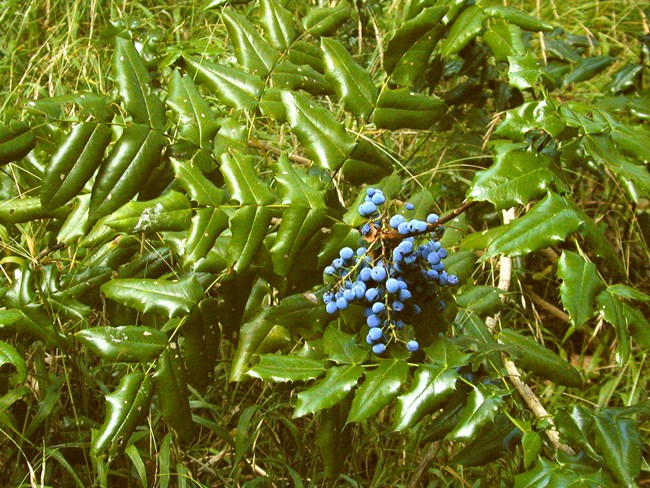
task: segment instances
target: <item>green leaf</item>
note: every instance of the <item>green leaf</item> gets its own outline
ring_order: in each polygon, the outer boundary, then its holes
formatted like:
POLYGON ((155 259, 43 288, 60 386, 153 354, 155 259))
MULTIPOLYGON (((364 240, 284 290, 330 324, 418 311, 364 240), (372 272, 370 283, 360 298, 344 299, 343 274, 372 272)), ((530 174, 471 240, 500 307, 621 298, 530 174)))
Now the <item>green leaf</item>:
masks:
POLYGON ((615 418, 604 411, 595 416, 593 428, 596 445, 600 450, 607 466, 624 486, 634 486, 634 481, 640 474, 642 454, 641 449, 641 438, 638 427, 638 421, 624 418, 615 418))
POLYGON ((483 27, 483 23, 487 15, 483 8, 475 5, 464 10, 454 22, 450 30, 446 39, 440 47, 440 52, 443 57, 446 58, 460 51, 480 33, 483 27))
POLYGON ((553 26, 516 8, 497 5, 491 5, 484 8, 485 13, 490 17, 502 19, 523 29, 529 31, 553 31, 553 26))
MULTIPOLYGON (((11 344, 0 340, 0 370, 5 369, 4 364, 10 364, 17 370, 10 378, 10 382, 13 387, 17 387, 25 382, 27 378, 27 366, 25 360, 11 344)), ((0 315, 0 319, 4 325, 5 322, 5 318, 0 315)), ((17 315, 15 319, 19 319, 17 315)))
POLYGON ((555 107, 545 99, 541 101, 534 101, 525 103, 514 109, 506 111, 505 119, 499 125, 495 131, 494 134, 518 141, 523 141, 525 134, 531 130, 538 129, 543 130, 553 137, 557 137, 564 128, 562 120, 556 113, 555 107))
POLYGON ((446 29, 440 22, 449 8, 445 6, 436 6, 423 9, 418 15, 399 26, 389 41, 384 53, 384 68, 387 74, 397 83, 404 85, 411 85, 417 76, 425 69, 434 48, 446 29))
POLYGON ((171 161, 175 175, 183 189, 185 189, 191 200, 195 202, 200 206, 218 207, 223 203, 225 196, 224 190, 216 187, 201 171, 198 167, 189 161, 173 159, 171 161))
POLYGON ((394 90, 384 89, 379 97, 372 121, 379 128, 394 130, 404 128, 427 130, 445 114, 447 106, 441 99, 423 94, 410 92, 408 88, 394 90))
POLYGON ((597 302, 600 315, 605 321, 614 326, 618 341, 615 355, 616 360, 619 365, 627 364, 630 352, 629 328, 630 324, 625 310, 628 305, 624 303, 606 291, 601 291, 597 297, 597 302))
POLYGON ((483 39, 492 52, 497 62, 506 62, 510 56, 520 56, 526 54, 526 49, 522 37, 521 29, 517 26, 506 22, 501 19, 497 19, 486 31, 483 35, 483 39))
POLYGON ((622 124, 615 124, 612 128, 610 135, 617 145, 626 154, 642 162, 647 163, 650 159, 650 131, 641 125, 637 126, 629 126, 622 124))
POLYGON ((563 251, 558 263, 557 275, 563 282, 560 286, 560 293, 563 305, 568 312, 574 327, 581 327, 594 313, 593 301, 597 293, 607 286, 598 273, 596 266, 578 254, 570 251, 563 251))
POLYGON ((257 205, 262 206, 271 204, 275 199, 267 184, 260 180, 258 176, 259 172, 256 171, 252 157, 240 155, 241 154, 229 155, 225 154, 221 156, 221 163, 220 170, 224 177, 226 185, 231 195, 231 198, 243 205, 257 205))
POLYGON ((306 31, 314 37, 327 36, 331 35, 345 22, 351 17, 352 12, 352 8, 350 4, 347 0, 341 0, 333 7, 313 8, 309 10, 307 16, 303 19, 302 24, 306 31))
POLYGON ((344 365, 342 366, 336 366, 328 370, 326 377, 311 387, 298 393, 296 405, 293 418, 301 417, 308 414, 315 413, 321 410, 330 408, 339 403, 357 384, 358 380, 363 374, 363 368, 358 365, 344 365))
POLYGON ((560 487, 565 488, 615 488, 617 486, 609 476, 603 472, 601 468, 596 469, 592 465, 567 462, 552 462, 540 457, 538 462, 533 470, 515 476, 514 488, 560 487))
POLYGON ((159 405, 161 414, 165 420, 176 432, 181 440, 188 441, 192 438, 193 428, 192 415, 190 409, 187 382, 184 368, 177 350, 178 346, 175 342, 171 342, 168 347, 156 362, 156 370, 153 376, 155 381, 156 391, 160 401, 159 405))
POLYGON ((436 336, 431 345, 426 347, 424 350, 431 359, 433 363, 442 365, 449 369, 462 367, 468 364, 468 360, 471 356, 471 354, 461 352, 460 346, 453 342, 449 338, 442 336, 436 336))
POLYGON ((112 280, 102 285, 101 290, 107 297, 121 304, 144 313, 159 313, 169 317, 178 316, 188 313, 203 296, 203 289, 193 275, 180 280, 152 279, 141 279, 133 278, 112 280))
POLYGON ((190 226, 186 241, 183 247, 183 265, 191 267, 195 266, 200 260, 206 257, 215 244, 216 239, 228 228, 228 216, 222 209, 211 207, 213 208, 202 208, 196 209, 194 214, 191 219, 190 226))
POLYGON ((522 335, 511 329, 503 329, 498 336, 498 341, 506 346, 506 350, 512 357, 514 362, 523 369, 532 372, 559 384, 577 388, 581 387, 583 383, 578 371, 567 362, 555 353, 533 340, 522 335))
POLYGON ((126 111, 133 117, 133 121, 137 124, 142 124, 158 130, 165 129, 165 115, 164 104, 152 93, 150 88, 151 80, 146 67, 131 40, 117 36, 115 40, 115 50, 113 60, 114 79, 118 87, 118 92, 123 101, 126 111))
POLYGON ((52 217, 62 219, 69 213, 69 207, 63 207, 50 211, 45 211, 42 209, 40 199, 36 197, 27 197, 21 198, 17 197, 10 200, 0 200, 0 224, 5 225, 9 223, 13 224, 27 222, 33 220, 52 217))
POLYGON ((462 289, 462 293, 455 295, 455 300, 459 307, 480 314, 493 314, 499 311, 503 307, 502 300, 503 291, 495 287, 484 285, 477 285, 462 289))
POLYGON ((524 90, 535 87, 542 73, 536 59, 529 53, 520 55, 508 56, 509 67, 508 76, 509 85, 520 90, 524 90))
POLYGON ((314 295, 310 293, 299 294, 291 295, 282 299, 276 306, 274 306, 268 315, 267 320, 273 323, 289 329, 322 330, 329 320, 324 304, 314 295))
POLYGON ((85 346, 103 359, 110 362, 124 362, 147 363, 157 358, 167 346, 168 340, 167 335, 154 328, 139 326, 124 326, 116 327, 104 326, 82 330, 75 335, 85 346))
POLYGON ((279 0, 260 0, 260 22, 266 33, 266 35, 273 47, 279 50, 285 51, 291 45, 297 36, 294 26, 294 15, 282 5, 279 0))
MULTIPOLYGON (((273 86, 279 89, 284 89, 296 91, 303 90, 313 95, 329 95, 335 93, 328 79, 323 75, 308 65, 297 65, 285 59, 280 62, 274 69, 271 75, 273 86)), ((264 94, 267 102, 272 98, 268 88, 264 94)), ((280 97, 278 93, 278 100, 281 106, 280 97)), ((261 105, 260 110, 265 108, 261 105)), ((284 105, 281 110, 284 112, 284 105)), ((260 103, 264 102, 264 98, 260 103)))
POLYGON ((517 256, 527 254, 563 241, 570 235, 579 229, 581 220, 571 204, 566 199, 550 191, 545 198, 539 202, 525 215, 502 227, 494 228, 495 232, 486 236, 484 243, 488 249, 481 259, 482 261, 499 254, 511 256, 517 256))
POLYGON ((542 440, 540 434, 534 431, 528 431, 523 434, 522 441, 522 446, 524 453, 524 465, 525 469, 529 469, 532 464, 538 457, 541 451, 542 445, 542 440))
POLYGON ((30 129, 29 125, 21 121, 12 121, 9 127, 0 124, 0 165, 6 164, 10 162, 19 160, 29 154, 36 144, 36 138, 34 134, 30 129))
POLYGON ((190 75, 210 89, 218 98, 220 102, 232 108, 250 110, 255 110, 264 89, 264 82, 260 77, 247 73, 242 70, 209 62, 184 55, 185 67, 190 75))
POLYGON ((495 147, 495 160, 493 165, 487 169, 475 173, 474 181, 467 194, 469 200, 489 201, 494 204, 497 210, 508 208, 517 205, 522 205, 546 193, 550 185, 555 179, 555 175, 551 169, 552 161, 548 156, 532 151, 516 150, 520 147, 515 144, 503 143, 495 147))
POLYGON ((500 458, 509 453, 514 453, 514 448, 521 438, 522 434, 521 430, 515 426, 512 422, 506 415, 500 414, 495 419, 493 423, 489 424, 482 428, 473 441, 468 444, 451 459, 450 464, 460 464, 466 466, 483 466, 500 458))
POLYGON ((308 156, 324 169, 335 171, 343 164, 354 148, 354 139, 346 133, 344 126, 335 120, 329 111, 319 106, 316 102, 296 93, 282 91, 282 101, 286 110, 287 120, 303 146, 304 146, 308 156))
POLYGON ((181 137, 191 142, 198 147, 209 148, 219 128, 215 115, 207 101, 201 96, 193 82, 192 78, 175 70, 172 74, 169 86, 169 92, 166 102, 178 118, 176 125, 181 137))
POLYGON ((621 284, 615 284, 607 287, 607 292, 618 297, 641 301, 645 302, 650 300, 650 295, 644 293, 634 288, 621 284))
POLYGON ((276 62, 278 57, 275 51, 260 35, 255 29, 253 25, 244 17, 231 8, 227 8, 222 11, 222 17, 230 37, 233 44, 235 55, 239 64, 251 74, 265 77, 270 73, 276 62))
POLYGON ((364 119, 368 117, 374 108, 377 98, 377 89, 372 80, 370 73, 359 65, 345 47, 339 42, 333 39, 321 38, 321 45, 326 75, 334 87, 338 97, 348 111, 359 118, 364 119))
POLYGON ((591 443, 591 433, 593 425, 593 415, 585 408, 579 405, 572 405, 570 413, 560 409, 555 415, 556 426, 564 442, 566 442, 583 450, 593 459, 599 463, 603 463, 603 458, 594 448, 591 443))
POLYGON ((110 452, 115 453, 126 447, 128 440, 138 425, 142 423, 148 414, 150 403, 154 390, 154 385, 150 376, 145 376, 143 372, 136 371, 123 376, 116 390, 106 396, 105 419, 99 431, 94 432, 91 449, 93 454, 97 456, 101 454, 110 447, 110 452))
POLYGON ((406 362, 399 359, 393 360, 382 360, 376 369, 370 370, 365 373, 364 382, 356 391, 348 417, 347 422, 360 422, 374 415, 387 405, 399 392, 401 385, 405 382, 409 368, 406 362))
POLYGON ((483 385, 474 386, 468 397, 467 402, 458 420, 456 427, 445 437, 447 440, 462 441, 468 441, 474 438, 481 427, 492 421, 502 401, 500 397, 503 393, 498 390, 492 388, 488 388, 483 385))
POLYGON ((329 359, 338 364, 351 364, 356 365, 361 364, 368 358, 369 350, 358 345, 356 336, 346 334, 333 326, 329 326, 324 333, 324 346, 329 359))
POLYGON ((272 211, 267 207, 260 207, 253 205, 247 205, 236 210, 230 218, 230 228, 232 235, 227 250, 228 261, 235 271, 240 272, 247 269, 251 264, 262 246, 272 219, 272 211))
POLYGON ((612 117, 608 112, 598 109, 592 105, 580 102, 567 101, 559 106, 559 114, 566 126, 578 128, 585 134, 593 135, 607 133, 611 131, 615 123, 612 117))
POLYGON ((167 139, 160 133, 142 125, 132 125, 124 128, 122 134, 113 147, 110 155, 101 165, 93 186, 90 204, 90 219, 95 220, 109 214, 123 205, 138 193, 152 171, 160 161, 162 151, 167 139))
POLYGON ((190 202, 184 194, 172 190, 153 200, 143 202, 131 201, 113 213, 105 220, 104 224, 120 232, 131 234, 159 232, 164 231, 182 231, 188 228, 191 213, 190 202))
POLYGON ((282 198, 284 204, 300 205, 314 209, 326 209, 325 196, 325 192, 319 179, 307 174, 303 169, 293 166, 286 154, 282 154, 275 166, 275 179, 278 184, 282 198))
POLYGON ((111 129, 105 124, 99 124, 88 122, 84 122, 74 125, 68 136, 52 156, 52 160, 46 169, 41 187, 40 198, 43 208, 47 210, 53 210, 65 204, 80 192, 99 166, 103 158, 105 150, 111 140, 111 129))
POLYGON ((265 381, 282 382, 305 381, 315 379, 323 375, 327 370, 327 361, 293 356, 287 356, 272 354, 265 354, 260 356, 260 362, 250 369, 247 374, 253 377, 261 379, 265 381))
POLYGON ((587 135, 582 138, 582 145, 587 154, 591 156, 599 163, 607 167, 616 175, 632 181, 640 190, 646 194, 650 194, 650 173, 645 165, 641 164, 635 164, 624 156, 615 146, 609 136, 605 135, 587 135))
POLYGON ((263 342, 273 327, 275 323, 266 319, 272 308, 264 308, 257 313, 239 328, 237 348, 233 356, 230 375, 230 381, 235 382, 242 381, 249 369, 249 363, 258 348, 263 342))
POLYGON ((219 313, 217 299, 209 297, 202 300, 197 307, 193 308, 190 314, 182 324, 183 346, 183 353, 190 383, 202 392, 214 383, 214 370, 219 352, 221 340, 221 328, 215 318, 219 313))
POLYGON ((403 431, 415 425, 427 414, 440 408, 455 390, 458 373, 453 369, 438 365, 420 364, 415 372, 413 383, 409 391, 401 395, 397 399, 396 411, 394 419, 393 430, 398 431, 403 431))
POLYGON ((581 59, 570 73, 563 79, 563 84, 566 85, 591 79, 599 73, 603 71, 616 61, 617 57, 605 56, 594 56, 581 59))

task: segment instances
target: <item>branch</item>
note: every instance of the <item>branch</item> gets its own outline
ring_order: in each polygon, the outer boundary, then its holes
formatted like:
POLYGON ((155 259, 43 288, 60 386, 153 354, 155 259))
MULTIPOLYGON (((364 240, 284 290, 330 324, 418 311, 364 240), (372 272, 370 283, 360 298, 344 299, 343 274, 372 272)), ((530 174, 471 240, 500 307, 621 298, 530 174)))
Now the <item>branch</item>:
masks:
MULTIPOLYGON (((247 145, 254 148, 277 155, 281 155, 286 152, 280 149, 270 145, 254 139, 249 139, 247 145)), ((309 159, 298 155, 292 154, 287 155, 290 160, 300 164, 310 164, 313 162, 309 159)))

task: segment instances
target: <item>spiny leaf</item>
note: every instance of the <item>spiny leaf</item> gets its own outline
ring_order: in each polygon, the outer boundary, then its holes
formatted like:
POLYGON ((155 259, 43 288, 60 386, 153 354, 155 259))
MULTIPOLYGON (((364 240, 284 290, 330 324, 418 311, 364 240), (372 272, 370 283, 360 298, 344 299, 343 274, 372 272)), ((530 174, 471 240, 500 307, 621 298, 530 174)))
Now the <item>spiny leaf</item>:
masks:
POLYGON ((109 446, 111 455, 126 447, 128 439, 135 430, 137 426, 141 424, 148 414, 150 403, 154 390, 154 385, 151 377, 137 371, 123 376, 116 390, 106 396, 105 419, 99 431, 94 432, 92 443, 92 451, 94 455, 101 455, 109 446))
POLYGON ((41 203, 44 209, 51 210, 59 207, 65 204, 80 192, 99 166, 103 158, 105 150, 111 140, 111 129, 105 124, 100 124, 85 122, 74 125, 68 136, 52 156, 52 160, 46 169, 40 194, 41 203))
POLYGON ((189 200, 184 194, 172 190, 153 200, 143 202, 131 201, 110 215, 103 223, 117 231, 129 234, 168 231, 182 231, 188 228, 191 213, 189 200))
POLYGON ((473 439, 481 427, 492 421, 502 401, 500 397, 503 393, 498 390, 479 385, 474 386, 468 397, 467 402, 459 418, 456 427, 445 438, 449 440, 466 441, 473 439))
POLYGON ((580 328, 594 313, 593 301, 597 293, 605 287, 605 283, 599 276, 595 265, 576 253, 564 250, 558 262, 557 276, 563 281, 560 287, 560 293, 564 307, 568 311, 573 325, 580 328))
POLYGON ((555 106, 550 103, 546 99, 541 101, 534 101, 525 103, 516 108, 507 111, 504 119, 494 132, 495 135, 500 135, 518 141, 522 141, 526 133, 534 129, 540 129, 555 137, 565 128, 561 118, 557 115, 555 106))
POLYGON ((36 146, 36 138, 34 134, 30 129, 29 125, 21 121, 12 121, 9 127, 0 124, 0 165, 6 164, 10 162, 19 160, 26 156, 36 146))
POLYGON ((191 276, 175 281, 163 279, 141 279, 133 278, 112 280, 102 285, 101 290, 107 297, 121 304, 144 313, 150 312, 163 314, 169 317, 181 315, 189 312, 203 296, 203 290, 195 277, 191 276))
POLYGON ((294 26, 294 15, 289 11, 277 0, 260 0, 260 22, 264 29, 271 44, 277 49, 284 51, 292 44, 297 35, 294 26))
POLYGON ((187 193, 191 199, 201 206, 209 206, 216 207, 222 204, 224 200, 224 190, 219 188, 203 174, 199 168, 190 161, 175 159, 172 158, 171 163, 175 174, 178 179, 180 184, 187 193))
POLYGON ((159 130, 163 129, 165 125, 164 105, 156 96, 151 93, 151 81, 145 65, 130 39, 127 39, 117 36, 113 61, 114 78, 118 86, 118 93, 124 101, 126 111, 132 115, 134 122, 159 130))
POLYGON ((297 395, 297 400, 293 418, 296 418, 330 408, 340 402, 356 385, 363 372, 363 368, 358 365, 344 365, 334 367, 329 369, 325 378, 306 390, 301 391, 297 395))
POLYGON ((157 358, 167 346, 168 340, 167 335, 154 328, 139 326, 127 326, 113 327, 107 326, 105 327, 95 327, 78 332, 75 336, 88 348, 105 360, 111 362, 128 362, 145 363, 157 358))
POLYGON ((439 365, 420 364, 417 369, 414 376, 413 383, 409 391, 398 397, 394 421, 393 430, 400 431, 410 428, 418 422, 427 414, 441 407, 443 403, 455 391, 458 374, 455 370, 439 365))
POLYGON ((324 347, 329 359, 338 364, 361 364, 367 358, 369 353, 368 349, 360 346, 357 342, 356 337, 345 333, 333 326, 329 326, 326 330, 323 337, 324 341, 324 347))
POLYGON ((342 124, 335 120, 331 113, 316 104, 316 102, 296 93, 284 91, 282 95, 282 100, 286 110, 287 119, 292 129, 305 147, 307 154, 324 169, 335 171, 341 166, 350 154, 354 146, 354 139, 347 134, 342 124))
POLYGON ((351 17, 352 8, 348 0, 340 0, 334 7, 312 8, 302 22, 303 26, 308 33, 315 37, 332 35, 338 28, 341 25, 351 17))
POLYGON ((553 30, 553 26, 516 8, 498 5, 490 6, 486 6, 484 10, 489 17, 493 17, 505 20, 510 23, 529 31, 549 31, 553 30))
MULTIPOLYGON (((15 368, 16 372, 10 378, 11 385, 15 387, 24 383, 27 377, 27 366, 25 360, 18 352, 15 347, 8 343, 0 340, 0 369, 3 369, 4 364, 10 364, 15 368)), ((4 322, 5 324, 4 317, 0 316, 3 324, 4 322)))
POLYGON ((328 315, 322 302, 314 295, 310 293, 303 293, 288 296, 282 299, 270 312, 267 317, 268 321, 282 326, 288 329, 322 330, 328 320, 328 315))
POLYGON ((460 51, 480 33, 483 27, 483 22, 487 16, 483 8, 475 5, 470 7, 463 11, 453 24, 446 39, 440 47, 440 53, 445 58, 460 51))
POLYGON ((394 360, 382 360, 376 369, 365 372, 364 383, 356 391, 348 417, 348 422, 360 422, 374 415, 387 405, 398 393, 407 376, 408 370, 408 364, 404 361, 398 359, 394 360))
POLYGON ((193 430, 192 415, 190 409, 187 382, 185 375, 185 371, 180 359, 175 342, 171 342, 168 347, 156 362, 156 370, 153 376, 155 381, 156 391, 160 401, 160 411, 164 419, 176 432, 181 440, 187 441, 191 439, 193 430))
POLYGON ((606 464, 623 486, 634 486, 635 480, 640 475, 642 455, 641 448, 642 441, 638 427, 638 421, 624 418, 615 418, 604 411, 594 417, 594 423, 593 427, 596 444, 602 454, 606 464))
POLYGON ((267 381, 282 382, 305 381, 315 379, 325 374, 327 362, 324 360, 311 359, 293 356, 289 356, 270 354, 265 354, 260 356, 260 362, 248 371, 248 375, 267 381))
POLYGON ((526 53, 526 48, 522 39, 522 34, 521 29, 517 26, 506 22, 501 19, 497 19, 486 31, 483 35, 483 39, 492 52, 497 62, 506 62, 510 56, 520 56, 526 53))
POLYGON ((251 23, 244 17, 231 8, 227 8, 222 11, 222 16, 227 29, 232 41, 236 57, 240 65, 250 73, 254 75, 264 76, 268 75, 273 68, 277 60, 277 55, 274 50, 259 34, 251 23))
POLYGON ((183 262, 184 266, 195 266, 201 259, 206 257, 215 244, 216 239, 228 228, 228 217, 226 213, 219 208, 210 207, 196 209, 194 214, 191 219, 187 239, 183 248, 183 262))
POLYGON ((272 218, 272 211, 267 207, 252 205, 246 205, 236 210, 230 218, 230 227, 232 235, 227 250, 228 261, 235 271, 240 272, 246 270, 252 263, 264 241, 272 218))
POLYGON ((334 39, 321 38, 321 48, 324 54, 323 58, 327 77, 333 85, 340 100, 348 111, 360 118, 364 119, 368 117, 374 108, 377 98, 377 90, 368 71, 360 66, 342 44, 334 39))
POLYGON ((443 116, 447 109, 445 102, 433 96, 412 92, 407 88, 392 90, 386 89, 382 91, 377 102, 377 106, 373 114, 373 122, 380 128, 394 130, 404 128, 427 130, 443 116))

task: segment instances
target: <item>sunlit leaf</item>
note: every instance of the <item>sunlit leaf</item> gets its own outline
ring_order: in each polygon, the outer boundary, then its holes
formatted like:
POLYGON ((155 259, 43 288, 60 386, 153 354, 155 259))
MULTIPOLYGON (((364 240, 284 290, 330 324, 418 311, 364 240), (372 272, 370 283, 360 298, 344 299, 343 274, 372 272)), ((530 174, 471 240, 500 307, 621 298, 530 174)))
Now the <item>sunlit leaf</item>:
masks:
POLYGON ((89 349, 107 361, 112 362, 128 362, 145 363, 157 358, 163 351, 167 345, 168 341, 167 335, 154 328, 139 326, 123 326, 117 327, 106 326, 102 327, 94 327, 77 332, 76 337, 89 349))
POLYGON ((249 375, 266 381, 281 382, 306 381, 315 379, 325 374, 327 362, 324 360, 310 359, 293 356, 289 356, 269 354, 260 355, 260 362, 248 371, 249 375))
POLYGON ((187 383, 184 367, 180 358, 178 347, 175 342, 171 342, 168 347, 156 362, 156 370, 153 376, 155 381, 156 390, 159 400, 160 411, 167 424, 173 428, 181 439, 186 441, 192 438, 193 425, 189 402, 187 383))
POLYGON ((324 346, 330 360, 338 364, 361 364, 367 357, 369 353, 368 349, 360 346, 357 342, 356 336, 350 335, 343 332, 333 326, 329 326, 324 333, 324 346))
POLYGON ((569 313, 572 323, 577 327, 582 326, 594 313, 594 299, 597 293, 605 287, 605 283, 599 276, 595 265, 576 253, 564 250, 558 262, 557 276, 564 282, 560 285, 560 293, 564 307, 569 313))
POLYGON ((363 368, 358 365, 344 365, 334 367, 329 369, 325 378, 319 381, 314 385, 309 388, 298 393, 296 405, 294 412, 293 417, 296 418, 330 408, 340 402, 356 385, 363 372, 363 368))
POLYGON ((406 362, 399 360, 385 360, 381 361, 376 369, 370 370, 365 373, 364 382, 356 391, 348 417, 348 422, 360 422, 374 415, 387 405, 399 392, 402 384, 405 382, 408 371, 408 366, 406 362))
POLYGON ((190 203, 185 195, 176 191, 170 191, 155 199, 143 202, 131 201, 110 215, 103 223, 108 226, 120 232, 130 234, 187 230, 191 214, 190 203))

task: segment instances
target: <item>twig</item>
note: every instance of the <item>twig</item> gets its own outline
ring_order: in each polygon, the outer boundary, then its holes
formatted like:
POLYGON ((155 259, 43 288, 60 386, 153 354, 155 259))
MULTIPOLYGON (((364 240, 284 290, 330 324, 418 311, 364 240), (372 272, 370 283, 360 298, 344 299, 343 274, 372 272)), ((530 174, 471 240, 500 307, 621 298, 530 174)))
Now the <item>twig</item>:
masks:
POLYGON ((51 253, 64 248, 66 244, 62 243, 58 243, 53 246, 47 248, 43 250, 38 254, 37 259, 38 260, 40 260, 51 253))
POLYGON ((420 484, 420 480, 424 473, 432 463, 436 456, 439 450, 440 446, 440 442, 433 442, 428 448, 423 457, 420 461, 415 472, 412 477, 407 486, 407 488, 417 488, 422 485, 420 484))
MULTIPOLYGON (((278 156, 283 154, 285 152, 280 149, 265 143, 253 139, 249 139, 247 145, 254 148, 260 149, 266 152, 269 152, 278 156)), ((296 162, 300 164, 310 164, 313 162, 309 159, 298 155, 292 154, 287 154, 288 158, 292 161, 296 162)))
POLYGON ((525 285, 524 288, 527 294, 535 304, 555 317, 565 322, 569 323, 570 319, 569 315, 555 306, 545 300, 540 296, 535 293, 530 286, 525 285))
MULTIPOLYGON (((502 354, 502 361, 507 372, 510 381, 534 415, 538 420, 545 419, 551 424, 550 428, 546 430, 546 434, 549 440, 556 450, 560 450, 570 454, 576 454, 570 446, 563 444, 560 440, 559 432, 554 427, 554 421, 537 396, 528 385, 524 383, 516 366, 511 360, 502 354)), ((503 255, 500 259, 500 266, 498 288, 504 291, 508 291, 511 282, 512 274, 512 259, 503 255)), ((504 225, 508 223, 515 218, 514 208, 503 212, 504 225)), ((497 316, 486 319, 486 324, 492 329, 496 324, 497 316)))

